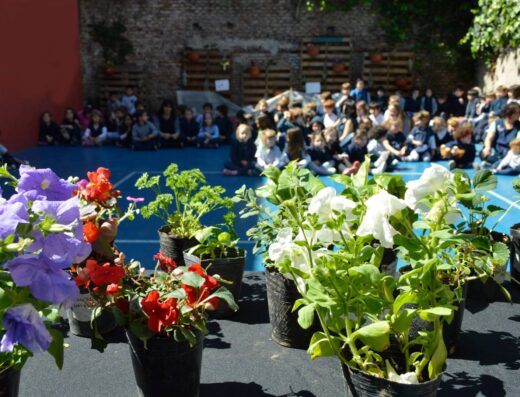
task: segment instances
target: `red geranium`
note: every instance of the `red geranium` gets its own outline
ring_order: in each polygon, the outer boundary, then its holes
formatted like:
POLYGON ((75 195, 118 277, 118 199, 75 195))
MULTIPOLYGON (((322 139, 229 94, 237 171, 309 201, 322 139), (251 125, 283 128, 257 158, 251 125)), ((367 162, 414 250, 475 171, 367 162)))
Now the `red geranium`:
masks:
POLYGON ((130 304, 128 300, 124 298, 118 298, 115 303, 116 307, 124 313, 126 313, 125 314, 129 312, 130 304))
POLYGON ((81 191, 81 193, 86 200, 101 201, 105 201, 113 197, 120 197, 120 192, 114 189, 109 180, 111 174, 111 170, 101 167, 99 167, 96 172, 88 172, 87 175, 89 180, 86 185, 79 184, 81 191))
POLYGON ((159 292, 154 290, 149 293, 148 296, 141 301, 141 305, 143 310, 148 317, 148 322, 147 324, 149 329, 157 333, 161 332, 162 327, 169 326, 175 323, 178 317, 177 302, 174 298, 170 298, 163 302, 159 302, 160 297, 159 292))
POLYGON ((106 295, 112 295, 118 293, 122 288, 123 287, 117 284, 113 283, 111 284, 109 284, 106 288, 106 295))
POLYGON ((93 243, 98 239, 100 233, 99 229, 94 222, 88 222, 84 224, 83 229, 84 239, 86 242, 93 243))
POLYGON ((152 258, 159 261, 161 270, 166 272, 166 271, 170 270, 175 269, 177 265, 176 264, 174 260, 164 255, 162 251, 161 251, 152 258))
MULTIPOLYGON (((205 279, 203 285, 198 289, 190 285, 182 284, 182 288, 186 291, 186 298, 189 305, 192 306, 198 302, 205 300, 209 296, 211 292, 219 287, 217 280, 211 276, 205 273, 200 264, 193 264, 188 267, 188 271, 194 272, 205 279)), ((219 302, 219 298, 213 298, 207 302, 215 309, 218 307, 219 302)))
POLYGON ((125 272, 124 268, 110 264, 111 263, 106 263, 101 266, 97 265, 94 270, 90 272, 90 278, 96 285, 119 284, 120 280, 125 276, 125 272))

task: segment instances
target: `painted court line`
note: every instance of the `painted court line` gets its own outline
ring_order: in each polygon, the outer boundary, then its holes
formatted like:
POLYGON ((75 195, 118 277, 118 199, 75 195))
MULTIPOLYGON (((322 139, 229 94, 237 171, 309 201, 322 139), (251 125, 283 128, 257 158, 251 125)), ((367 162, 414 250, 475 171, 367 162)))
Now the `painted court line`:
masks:
POLYGON ((501 200, 507 203, 513 207, 520 210, 520 206, 518 204, 499 194, 494 191, 489 191, 488 193, 501 200))
POLYGON ((125 182, 129 179, 136 174, 136 171, 130 173, 121 179, 117 181, 114 185, 114 187, 118 187, 119 186, 125 182))

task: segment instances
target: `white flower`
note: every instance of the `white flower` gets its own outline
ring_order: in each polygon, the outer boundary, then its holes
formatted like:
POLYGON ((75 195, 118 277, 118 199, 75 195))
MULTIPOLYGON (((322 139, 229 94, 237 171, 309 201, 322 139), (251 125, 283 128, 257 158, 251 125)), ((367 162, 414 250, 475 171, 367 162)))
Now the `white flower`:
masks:
POLYGON ((405 384, 418 384, 419 382, 417 377, 415 373, 414 372, 410 372, 403 374, 400 375, 392 371, 388 373, 388 379, 391 381, 400 383, 405 384))
POLYGON ((280 230, 276 238, 269 248, 268 253, 270 260, 276 263, 281 261, 290 255, 292 248, 292 230, 288 227, 280 230))
POLYGON ((389 221, 389 217, 402 210, 407 207, 406 203, 402 200, 383 190, 371 197, 365 202, 367 209, 362 221, 357 231, 357 235, 361 236, 368 235, 372 235, 375 239, 379 240, 382 246, 386 248, 390 248, 394 246, 393 236, 399 233, 392 226, 389 221))
POLYGON ((431 195, 438 191, 446 192, 449 184, 453 178, 453 174, 447 169, 437 164, 433 164, 430 168, 426 169, 418 180, 411 181, 407 183, 407 188, 404 199, 408 206, 413 209, 417 209, 417 203, 427 195, 431 195))
POLYGON ((356 207, 356 203, 341 195, 337 195, 335 189, 331 187, 326 187, 319 191, 311 200, 308 210, 309 214, 318 214, 319 218, 322 220, 328 219, 334 216, 333 211, 343 212, 346 214, 347 220, 352 220, 356 218, 352 214, 352 210, 356 207))

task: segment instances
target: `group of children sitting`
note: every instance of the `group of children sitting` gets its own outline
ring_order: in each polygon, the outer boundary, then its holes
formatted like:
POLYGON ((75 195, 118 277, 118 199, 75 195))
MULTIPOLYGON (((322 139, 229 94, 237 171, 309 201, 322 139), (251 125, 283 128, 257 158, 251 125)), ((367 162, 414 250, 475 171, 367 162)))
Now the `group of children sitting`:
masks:
POLYGON ((273 113, 268 110, 267 102, 263 100, 258 103, 255 117, 244 120, 236 129, 236 139, 232 144, 230 161, 226 163, 223 173, 227 175, 254 175, 271 166, 282 168, 291 160, 297 160, 299 166, 308 168, 318 175, 328 175, 336 173, 352 174, 357 172, 366 155, 370 155, 372 173, 377 174, 394 169, 401 161, 426 161, 449 160, 449 168, 490 168, 500 174, 519 174, 520 168, 519 87, 512 87, 509 91, 512 95, 507 99, 508 91, 501 86, 497 90, 501 95, 494 101, 489 101, 490 94, 477 101, 478 93, 475 89, 469 90, 466 99, 460 93, 461 89, 457 87, 451 100, 452 108, 439 106, 429 89, 422 98, 413 89, 410 97, 404 98, 398 93, 386 99, 378 89, 377 95, 372 101, 363 81, 359 80, 353 90, 348 82, 343 84, 341 93, 334 95, 328 92, 322 93, 320 103, 290 104, 288 98, 282 97, 273 113), (480 165, 475 162, 477 156, 476 143, 484 142, 480 156, 483 161, 480 165), (484 132, 477 136, 475 132, 479 127, 484 132), (415 109, 410 103, 415 100, 415 109))
POLYGON ((161 147, 173 147, 180 148, 185 146, 212 147, 216 148, 222 143, 229 143, 235 129, 233 123, 228 116, 228 108, 224 105, 217 106, 215 115, 212 104, 206 103, 203 108, 203 113, 196 116, 191 108, 183 107, 176 110, 172 101, 166 100, 162 103, 158 113, 154 115, 150 115, 131 87, 127 87, 125 94, 120 99, 113 93, 107 103, 105 113, 88 105, 77 113, 70 107, 65 110, 62 122, 58 125, 54 120, 50 112, 44 112, 41 118, 39 132, 39 145, 69 145, 99 146, 110 144, 127 147, 137 150, 156 150, 161 147))
POLYGON ((112 95, 107 103, 105 114, 88 106, 77 114, 70 108, 66 110, 61 125, 56 124, 48 112, 43 114, 40 129, 40 144, 82 144, 87 146, 102 145, 110 143, 135 149, 151 149, 192 146, 215 148, 224 143, 231 144, 230 161, 226 163, 223 173, 227 175, 255 175, 270 166, 281 168, 293 160, 319 175, 330 175, 336 173, 355 174, 366 156, 370 155, 373 174, 390 171, 403 161, 424 161, 449 160, 449 168, 486 167, 503 174, 518 174, 520 170, 520 87, 497 87, 496 92, 482 95, 477 87, 469 90, 466 95, 460 86, 446 97, 436 98, 428 87, 422 96, 418 89, 412 89, 407 97, 398 91, 389 97, 379 88, 372 97, 360 78, 353 89, 349 83, 342 84, 340 93, 323 92, 318 103, 291 103, 287 96, 279 99, 274 110, 270 109, 267 101, 261 99, 253 113, 238 112, 233 120, 228 115, 228 108, 224 105, 217 106, 215 112, 211 103, 204 104, 202 113, 197 115, 188 107, 175 108, 171 101, 164 101, 156 115, 149 115, 132 88, 128 87, 122 98, 112 95), (475 145, 483 142, 483 148, 479 154, 475 145), (482 160, 479 165, 475 162, 478 153, 482 160))

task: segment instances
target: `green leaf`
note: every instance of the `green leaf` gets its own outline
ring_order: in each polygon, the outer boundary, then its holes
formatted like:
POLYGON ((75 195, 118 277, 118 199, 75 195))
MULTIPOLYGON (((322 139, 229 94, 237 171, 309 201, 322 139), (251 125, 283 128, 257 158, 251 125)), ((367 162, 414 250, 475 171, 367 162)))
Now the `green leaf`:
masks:
POLYGON ((359 274, 364 276, 368 278, 374 284, 378 282, 381 278, 381 274, 376 266, 369 264, 363 264, 363 265, 351 267, 348 272, 351 277, 354 277, 359 274))
POLYGON ((445 366, 447 358, 447 351, 442 335, 442 327, 437 334, 436 342, 434 346, 434 350, 430 361, 428 365, 428 373, 430 379, 435 379, 440 373, 444 371, 445 366))
POLYGON ((9 307, 12 303, 12 300, 7 292, 2 288, 0 288, 0 310, 4 310, 9 307))
POLYGON ((497 185, 497 177, 489 170, 480 170, 475 173, 473 180, 473 185, 476 190, 487 191, 495 189, 497 185))
POLYGON ((63 366, 64 358, 64 339, 63 334, 59 331, 48 326, 48 330, 52 338, 52 341, 48 349, 49 354, 53 357, 57 367, 61 370, 63 366))
POLYGON ((453 309, 452 309, 448 307, 438 306, 439 307, 435 307, 426 309, 422 309, 418 311, 420 317, 424 320, 432 322, 433 321, 437 318, 440 317, 445 316, 445 317, 449 316, 453 313, 453 309))
POLYGON ((402 293, 398 296, 394 302, 393 307, 393 309, 394 313, 398 313, 403 305, 406 304, 417 304, 419 300, 419 299, 415 292, 409 291, 407 291, 402 293))
POLYGON ((499 266, 505 265, 509 261, 510 253, 508 246, 504 243, 500 242, 497 242, 492 244, 493 257, 499 266))
POLYGON ((217 291, 212 294, 212 296, 218 297, 220 299, 224 300, 228 305, 231 310, 236 311, 240 308, 238 307, 237 303, 236 303, 232 294, 228 289, 224 287, 220 287, 217 291))
POLYGON ((401 311, 395 316, 395 320, 392 323, 392 329, 398 333, 402 333, 409 329, 409 328, 417 310, 418 309, 406 308, 401 311))
POLYGON ((312 326, 314 319, 314 307, 313 305, 309 305, 303 307, 299 309, 298 314, 298 322, 302 329, 308 329, 312 326))
POLYGON ((205 281, 205 279, 196 273, 191 271, 186 271, 182 274, 181 279, 182 283, 196 288, 199 289, 201 288, 205 281))
POLYGON ((309 347, 307 351, 310 355, 312 360, 320 357, 333 356, 337 353, 335 352, 340 350, 341 342, 341 338, 331 336, 330 340, 325 333, 321 332, 317 332, 312 335, 309 347))
POLYGON ((389 338, 391 328, 388 321, 377 321, 361 328, 356 331, 352 334, 352 338, 359 338, 364 344, 368 346, 372 349, 377 352, 381 352, 388 348, 390 343, 389 338))

